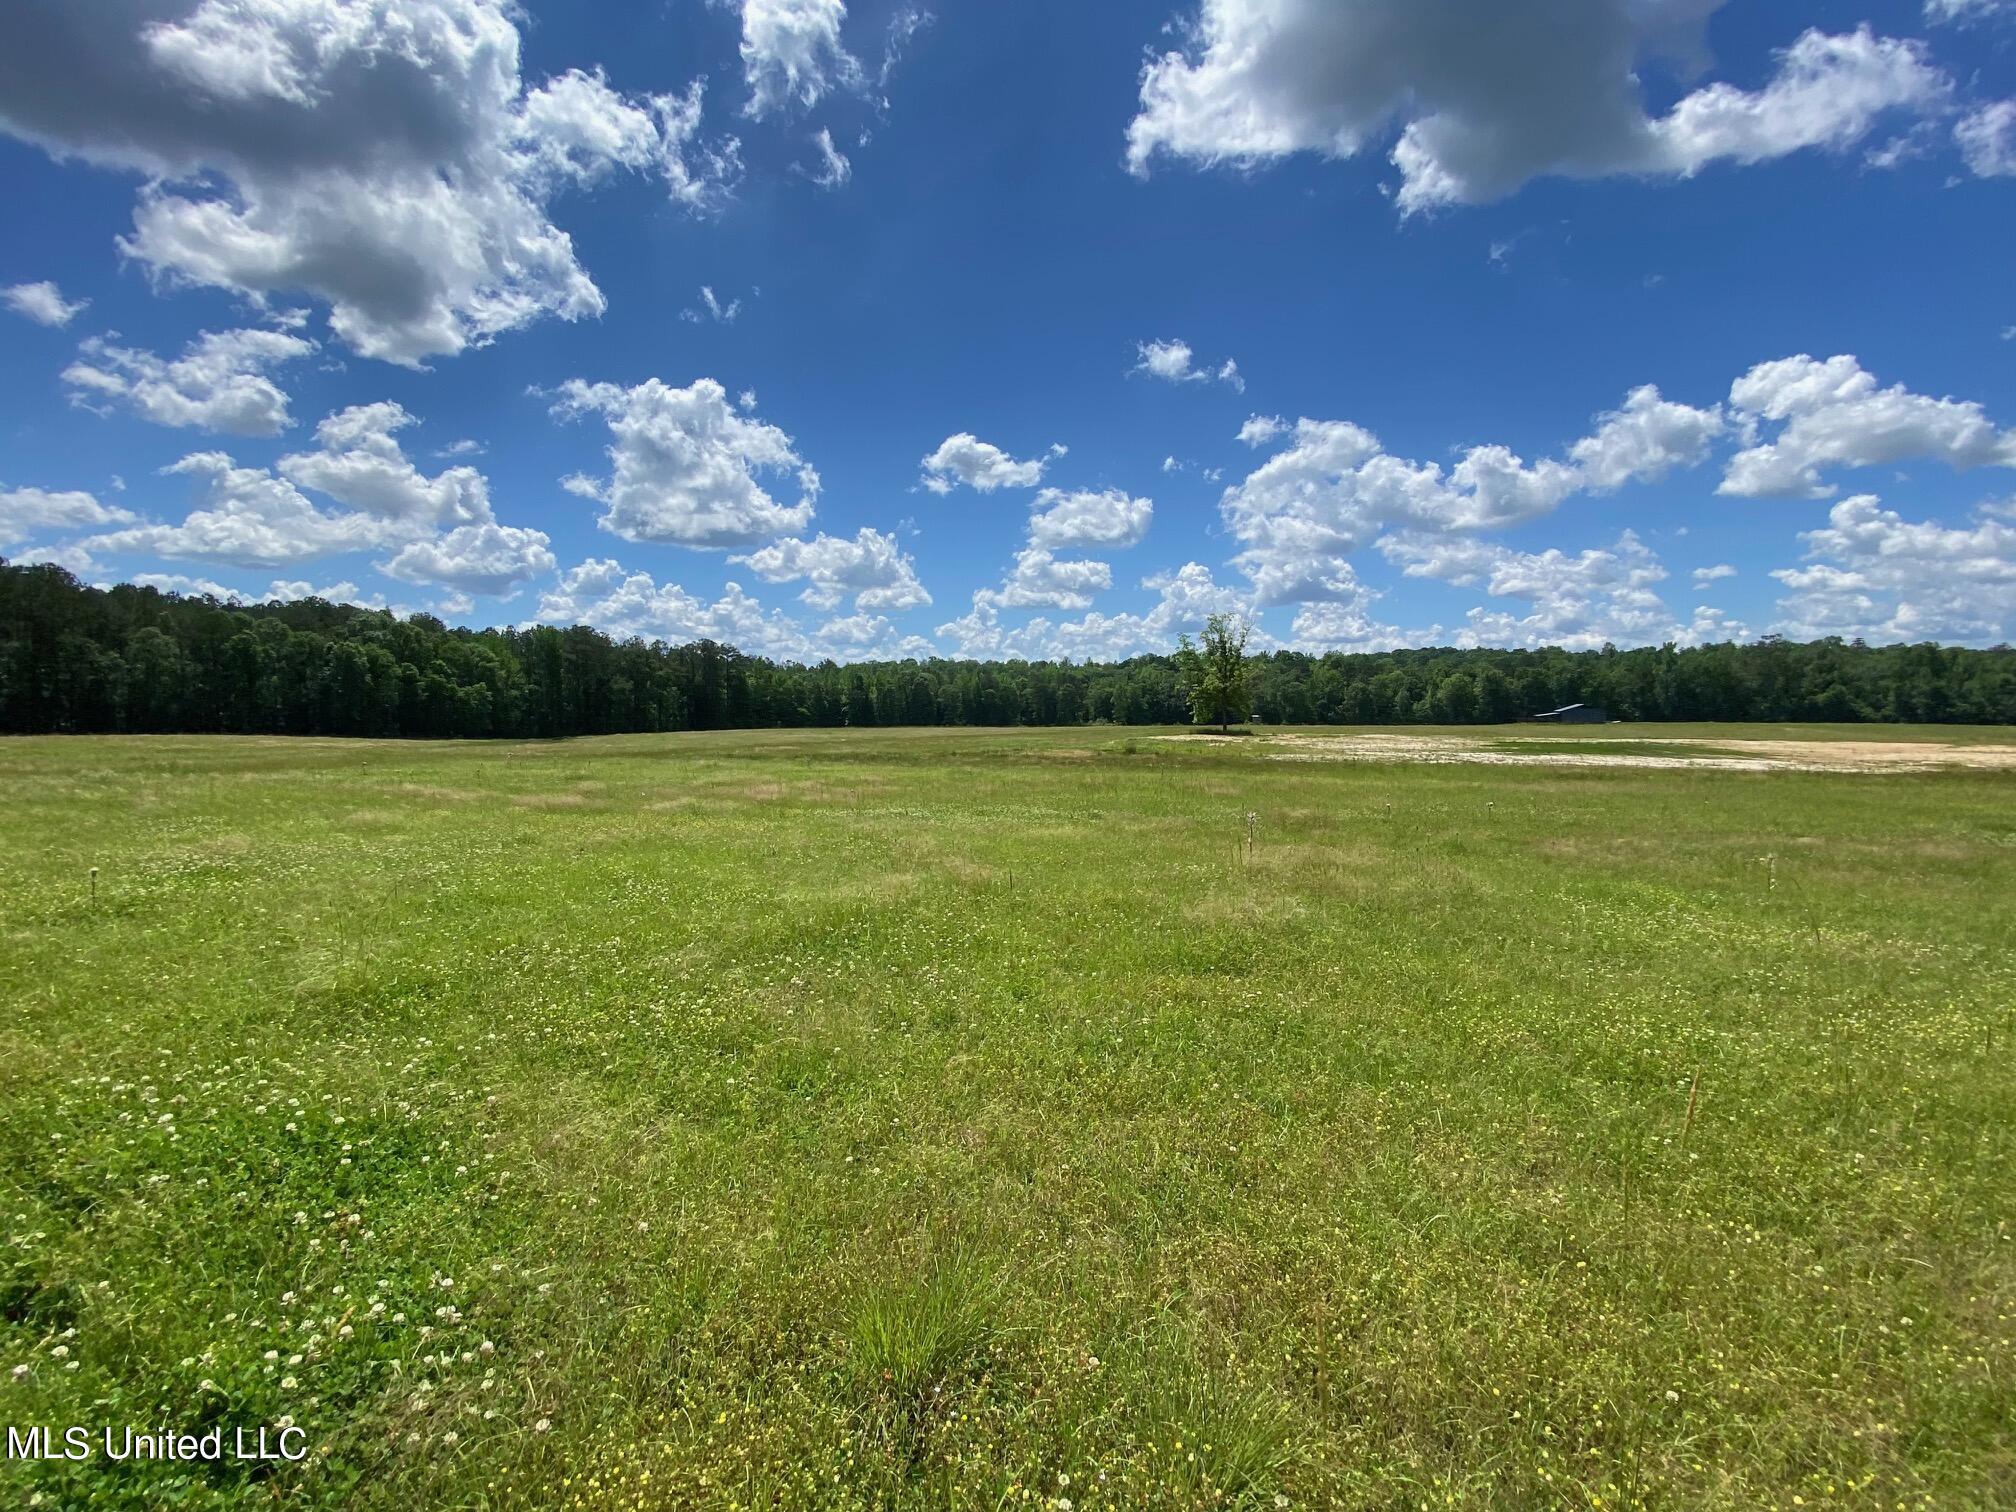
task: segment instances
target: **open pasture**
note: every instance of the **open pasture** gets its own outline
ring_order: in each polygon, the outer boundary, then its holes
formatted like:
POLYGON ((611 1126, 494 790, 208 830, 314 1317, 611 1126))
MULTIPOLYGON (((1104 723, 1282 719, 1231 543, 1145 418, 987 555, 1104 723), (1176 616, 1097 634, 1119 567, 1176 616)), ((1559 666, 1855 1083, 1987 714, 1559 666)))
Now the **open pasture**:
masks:
MULTIPOLYGON (((1270 734, 1213 742, 1098 730, 746 732, 518 745, 82 737, 0 743, 0 1393, 7 1425, 301 1426, 314 1450, 301 1465, 0 1462, 0 1501, 55 1508, 1456 1507, 1988 1507, 2016 1503, 2016 774, 1981 766, 1880 772, 1272 759, 1293 747, 1270 734)), ((1556 750, 1624 734, 1684 753, 1743 739, 1739 726, 1547 731, 1556 750)), ((2005 732, 1857 729, 1860 741, 2006 743, 2005 732)), ((1843 731, 1749 731, 1782 742, 1843 731)))

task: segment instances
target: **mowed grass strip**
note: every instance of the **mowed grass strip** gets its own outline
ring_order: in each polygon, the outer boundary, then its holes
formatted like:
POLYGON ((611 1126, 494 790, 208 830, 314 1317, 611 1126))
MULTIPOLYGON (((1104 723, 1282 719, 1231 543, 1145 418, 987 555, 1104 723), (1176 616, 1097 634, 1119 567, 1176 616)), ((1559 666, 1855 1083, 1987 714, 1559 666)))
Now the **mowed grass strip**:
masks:
MULTIPOLYGON (((1871 774, 1273 762, 1265 739, 1161 744, 1148 731, 746 732, 505 746, 178 738, 1 743, 0 890, 0 1416, 8 1425, 301 1426, 314 1452, 303 1464, 0 1463, 0 1495, 42 1507, 333 1507, 2002 1506, 2016 1499, 2012 1398, 2016 1171, 2016 777, 1995 771, 1871 774)), ((1707 730, 1631 726, 1634 736, 1687 743, 1707 730)))

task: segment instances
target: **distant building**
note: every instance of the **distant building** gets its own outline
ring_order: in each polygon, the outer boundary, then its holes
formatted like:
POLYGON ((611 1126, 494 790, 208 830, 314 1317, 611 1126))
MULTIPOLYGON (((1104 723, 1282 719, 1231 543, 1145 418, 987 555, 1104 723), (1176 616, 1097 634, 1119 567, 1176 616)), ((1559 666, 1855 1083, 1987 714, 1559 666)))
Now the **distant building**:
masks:
POLYGON ((1555 710, 1526 716, 1526 722, 1541 722, 1567 724, 1603 724, 1609 722, 1609 717, 1603 708, 1576 703, 1555 710))

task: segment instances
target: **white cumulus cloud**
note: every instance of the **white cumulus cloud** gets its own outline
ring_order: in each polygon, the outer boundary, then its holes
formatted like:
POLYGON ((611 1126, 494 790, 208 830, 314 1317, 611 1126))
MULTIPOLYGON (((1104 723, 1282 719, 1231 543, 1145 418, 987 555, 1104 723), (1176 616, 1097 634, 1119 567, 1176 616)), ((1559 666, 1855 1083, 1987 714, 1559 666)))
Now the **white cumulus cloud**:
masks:
POLYGON ((378 568, 403 581, 447 587, 461 594, 503 595, 557 566, 544 532, 498 524, 494 517, 486 478, 470 465, 454 465, 431 477, 420 471, 402 450, 396 434, 417 422, 399 404, 381 401, 337 411, 319 423, 315 448, 282 456, 276 471, 240 466, 224 452, 198 452, 164 471, 200 480, 200 504, 178 525, 143 523, 92 538, 89 547, 238 566, 282 566, 374 547, 393 551, 378 568), (329 511, 313 503, 305 490, 324 495, 343 508, 329 511))
POLYGON ((767 582, 808 581, 801 599, 816 608, 830 610, 851 595, 857 611, 895 612, 932 603, 931 597, 918 579, 913 559, 901 550, 894 536, 863 527, 852 540, 821 534, 810 540, 783 539, 748 555, 731 558, 733 562, 747 565, 767 582))
POLYGON ((740 54, 749 95, 744 112, 751 117, 762 117, 790 108, 808 109, 833 89, 858 90, 864 80, 861 65, 842 43, 842 29, 848 13, 844 0, 740 0, 742 31, 740 54))
POLYGON ((1045 459, 1017 460, 998 447, 964 431, 948 437, 921 462, 923 487, 942 496, 961 483, 983 493, 1006 487, 1032 487, 1041 481, 1046 465, 1045 459))
POLYGON ((1467 627, 1455 636, 1457 646, 1560 646, 1570 649, 1595 649, 1604 644, 1695 643, 1703 638, 1725 639, 1745 633, 1742 626, 1716 615, 1682 623, 1653 588, 1668 576, 1653 552, 1629 529, 1611 547, 1570 554, 1554 548, 1533 554, 1478 540, 1402 533, 1383 538, 1379 548, 1409 576, 1435 578, 1461 587, 1478 587, 1491 596, 1526 601, 1526 613, 1480 606, 1468 611, 1467 627))
POLYGON ((1827 526, 1801 534, 1810 566, 1775 570, 1771 575, 1791 591, 1778 603, 1780 632, 1804 639, 1834 635, 1892 642, 1932 640, 1986 644, 2006 640, 2016 629, 2016 528, 1986 510, 1972 527, 1948 527, 1933 521, 1909 521, 1865 493, 1833 504, 1827 526))
POLYGON ((244 567, 278 567, 380 544, 388 535, 380 522, 358 513, 329 514, 318 509, 289 482, 262 468, 240 467, 224 452, 193 453, 163 471, 196 479, 200 489, 200 504, 180 525, 142 524, 91 538, 82 544, 94 551, 147 553, 174 560, 189 560, 244 567))
POLYGON ((1052 607, 1073 610, 1089 608, 1095 594, 1112 587, 1111 565, 1101 561, 1087 560, 1060 561, 1049 550, 1033 545, 1018 552, 1012 567, 1005 575, 999 589, 979 589, 972 598, 976 606, 983 604, 997 608, 1052 607))
POLYGON ((1662 62, 1685 72, 1705 57, 1704 23, 1723 0, 1534 0, 1518 5, 1485 6, 1418 0, 1203 0, 1179 48, 1149 59, 1141 75, 1139 110, 1128 130, 1128 165, 1139 174, 1163 156, 1204 164, 1259 165, 1300 151, 1347 159, 1391 141, 1403 211, 1500 198, 1538 176, 1690 175, 1717 161, 1752 163, 1813 147, 1843 147, 1860 139, 1885 112, 1936 108, 1950 87, 1919 44, 1858 31, 1834 36, 1808 30, 1781 52, 1772 79, 1754 92, 1715 82, 1685 95, 1662 117, 1648 113, 1641 79, 1662 62))
POLYGON ((605 300, 548 211, 555 196, 619 170, 655 173, 675 199, 697 210, 716 204, 737 168, 733 141, 711 150, 699 147, 699 90, 628 98, 578 69, 531 87, 520 75, 519 9, 508 0, 169 0, 16 0, 0 10, 0 129, 62 155, 145 176, 123 251, 163 279, 227 289, 257 302, 284 291, 304 291, 325 302, 337 337, 363 355, 414 366, 551 315, 572 319, 601 314, 605 300))
POLYGON ((56 282, 44 280, 13 285, 0 291, 0 298, 16 313, 45 326, 58 327, 65 326, 88 306, 89 299, 65 300, 56 282))
POLYGON ((1867 467, 1923 458, 1941 461, 1957 469, 1985 466, 2016 466, 2016 431, 1997 429, 1978 402, 1917 395, 1900 384, 1883 390, 1853 356, 1838 355, 1823 361, 1804 354, 1757 365, 1731 386, 1730 405, 1757 427, 1768 421, 1781 426, 1773 439, 1748 446, 1731 458, 1718 491, 1744 497, 1822 498, 1836 490, 1823 480, 1823 469, 1867 467))
MULTIPOLYGON (((1120 660, 1138 654, 1170 651, 1180 634, 1198 632, 1212 613, 1243 615, 1251 610, 1249 597, 1215 582, 1208 566, 1190 561, 1177 570, 1146 578, 1141 586, 1158 594, 1157 602, 1144 614, 1087 612, 1076 620, 1055 621, 1040 616, 1017 628, 1003 624, 996 599, 977 595, 972 612, 938 627, 938 634, 953 643, 956 655, 979 658, 1074 659, 1120 660)), ((1254 649, 1270 644, 1264 634, 1255 634, 1254 649)))
POLYGON ((732 645, 746 653, 808 664, 829 657, 843 662, 934 655, 936 649, 919 637, 901 635, 885 617, 858 612, 808 627, 777 610, 767 608, 732 581, 711 601, 672 583, 659 584, 647 573, 626 571, 614 559, 590 559, 561 574, 554 588, 541 596, 534 623, 592 624, 616 636, 635 636, 678 643, 706 640, 732 645))
POLYGON ((493 517, 486 478, 472 466, 456 465, 431 478, 421 473, 405 454, 395 435, 416 421, 397 403, 380 402, 343 409, 325 418, 316 430, 317 449, 288 455, 280 459, 279 470, 289 480, 411 533, 491 523, 493 517))
MULTIPOLYGON (((268 601, 290 603, 312 598, 331 603, 359 603, 365 597, 355 582, 346 579, 318 587, 308 580, 274 580, 263 597, 268 601)), ((376 600, 369 607, 382 606, 382 600, 376 600)))
POLYGON ((1584 486, 1603 492, 1631 482, 1656 482, 1677 467, 1691 467, 1704 461, 1713 442, 1724 433, 1725 420, 1719 407, 1700 409, 1663 399, 1655 386, 1645 385, 1631 391, 1622 409, 1599 416, 1597 430, 1570 448, 1570 460, 1579 468, 1584 486))
POLYGON ((603 504, 600 527, 628 541, 673 544, 702 549, 734 548, 801 531, 812 519, 821 482, 815 470, 797 455, 786 432, 739 410, 714 379, 701 379, 681 390, 654 378, 631 388, 574 379, 562 385, 553 408, 556 415, 570 419, 593 413, 605 418, 614 440, 607 453, 614 472, 606 482, 575 477, 566 486, 603 504), (799 500, 789 506, 772 497, 759 479, 781 473, 798 488, 799 500))
POLYGON ((458 527, 436 538, 409 543, 389 560, 376 564, 386 575, 409 583, 447 587, 467 595, 504 596, 515 592, 528 580, 552 572, 557 564, 547 535, 539 530, 485 523, 458 527))
POLYGON ((1295 425, 1292 443, 1224 493, 1220 508, 1227 525, 1244 547, 1237 564, 1254 580, 1263 605, 1331 597, 1343 557, 1393 525, 1449 532, 1507 527, 1547 514, 1583 483, 1576 466, 1546 458, 1530 465, 1503 445, 1472 446, 1448 473, 1435 462, 1415 462, 1387 453, 1374 434, 1350 422, 1302 419, 1295 425))
POLYGON ((1968 168, 1980 177, 2016 177, 2016 100, 2003 100, 1975 109, 1956 124, 1953 134, 1968 168))
POLYGON ((1234 360, 1227 358, 1214 369, 1195 365, 1195 353, 1188 343, 1178 339, 1137 342, 1137 362, 1133 370, 1172 383, 1220 381, 1243 393, 1246 384, 1234 360))
POLYGON ((1237 434, 1236 439, 1252 448, 1269 444, 1291 428, 1281 417, 1256 415, 1249 416, 1237 434))
POLYGON ((1146 534, 1153 512, 1152 499, 1131 496, 1120 490, 1073 491, 1045 488, 1034 497, 1028 528, 1030 543, 1051 550, 1096 547, 1126 548, 1138 544, 1146 534))
POLYGON ((200 333, 175 360, 164 360, 151 352, 121 347, 104 338, 90 337, 80 345, 81 356, 61 375, 75 402, 94 410, 121 403, 152 423, 251 437, 276 436, 292 424, 286 393, 267 375, 273 367, 308 356, 316 350, 316 343, 281 331, 258 329, 200 333))
POLYGON ((10 489, 0 484, 0 548, 8 547, 45 532, 58 532, 132 522, 136 517, 127 510, 101 503, 91 493, 80 491, 51 491, 33 487, 10 489))

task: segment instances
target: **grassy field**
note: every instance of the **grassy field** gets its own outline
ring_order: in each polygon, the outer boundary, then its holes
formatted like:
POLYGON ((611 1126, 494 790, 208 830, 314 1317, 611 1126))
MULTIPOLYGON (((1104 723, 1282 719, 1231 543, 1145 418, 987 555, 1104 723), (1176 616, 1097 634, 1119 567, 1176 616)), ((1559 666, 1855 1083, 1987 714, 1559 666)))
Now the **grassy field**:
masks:
MULTIPOLYGON (((0 742, 0 1424, 304 1428, 301 1464, 0 1463, 0 1503, 58 1508, 1457 1507, 2007 1507, 2016 1504, 2016 776, 1429 766, 1268 760, 1266 738, 1184 744, 1104 731, 780 732, 486 745, 88 738, 0 742)), ((1684 745, 1744 730, 1634 726, 1622 733, 1684 745)))

